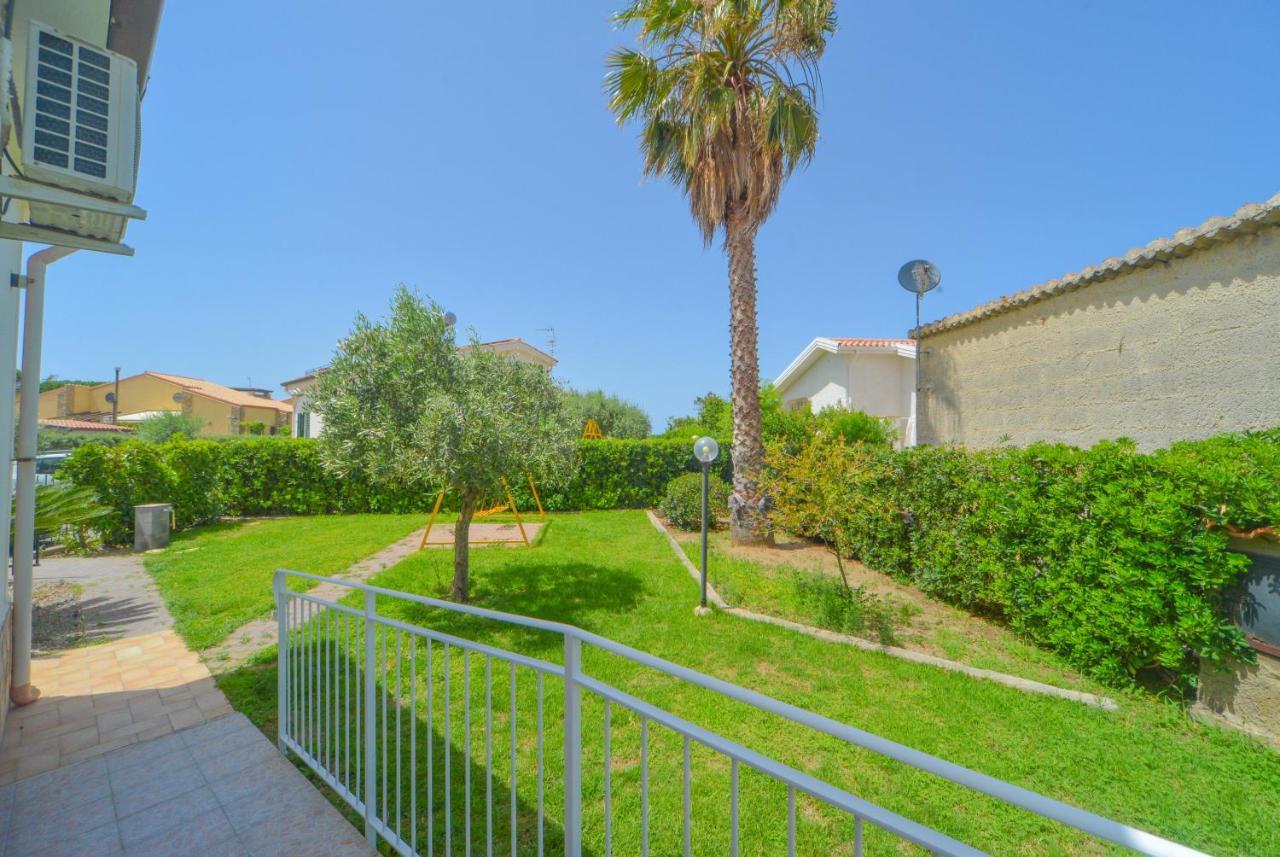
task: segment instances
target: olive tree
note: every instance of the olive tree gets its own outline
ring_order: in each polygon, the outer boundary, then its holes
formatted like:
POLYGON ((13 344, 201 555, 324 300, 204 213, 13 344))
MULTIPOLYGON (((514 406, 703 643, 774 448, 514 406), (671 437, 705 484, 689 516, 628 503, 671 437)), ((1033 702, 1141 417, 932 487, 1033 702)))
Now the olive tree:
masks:
POLYGON ((454 529, 454 573, 451 597, 463 603, 468 599, 469 528, 475 512, 486 498, 502 495, 503 481, 529 472, 541 482, 561 478, 573 462, 575 431, 563 412, 563 393, 543 368, 494 351, 481 349, 473 337, 470 346, 459 349, 441 307, 401 286, 394 297, 389 318, 378 323, 358 314, 352 332, 338 344, 332 363, 317 379, 311 406, 325 421, 320 443, 322 462, 339 476, 360 476, 376 484, 418 487, 428 496, 444 488, 457 500, 458 517, 454 529))

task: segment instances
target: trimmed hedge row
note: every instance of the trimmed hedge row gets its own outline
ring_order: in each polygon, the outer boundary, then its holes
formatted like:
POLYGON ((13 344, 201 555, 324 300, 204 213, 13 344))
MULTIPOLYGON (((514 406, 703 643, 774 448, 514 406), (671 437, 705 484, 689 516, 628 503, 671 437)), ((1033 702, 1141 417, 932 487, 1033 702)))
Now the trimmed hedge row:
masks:
MULTIPOLYGON (((93 486, 103 503, 116 510, 103 535, 107 543, 128 543, 133 537, 133 505, 157 502, 173 503, 179 529, 224 516, 304 515, 338 513, 431 511, 436 492, 395 486, 374 486, 359 479, 339 479, 323 468, 316 440, 260 437, 215 441, 178 439, 158 445, 131 439, 111 447, 95 445, 81 447, 62 465, 62 475, 77 485, 93 486)), ((553 511, 649 507, 658 505, 668 484, 675 476, 697 469, 690 444, 684 441, 607 439, 581 442, 572 478, 564 485, 538 485, 544 507, 553 511)), ((534 504, 526 480, 512 479, 512 489, 522 510, 534 504)), ((724 455, 716 471, 727 479, 730 473, 729 455, 724 455)))
POLYGON ((1200 659, 1253 658, 1241 632, 1230 622, 1223 596, 1248 566, 1245 557, 1227 550, 1227 528, 1245 530, 1280 522, 1280 430, 1184 442, 1154 454, 1139 454, 1129 441, 1102 442, 1087 450, 1051 444, 970 452, 957 448, 920 448, 894 453, 820 436, 794 456, 776 450, 770 457, 769 486, 777 506, 777 520, 799 534, 824 539, 851 556, 946 601, 1002 620, 1021 635, 1060 654, 1082 671, 1112 684, 1127 684, 1145 676, 1186 688, 1194 684, 1200 659))

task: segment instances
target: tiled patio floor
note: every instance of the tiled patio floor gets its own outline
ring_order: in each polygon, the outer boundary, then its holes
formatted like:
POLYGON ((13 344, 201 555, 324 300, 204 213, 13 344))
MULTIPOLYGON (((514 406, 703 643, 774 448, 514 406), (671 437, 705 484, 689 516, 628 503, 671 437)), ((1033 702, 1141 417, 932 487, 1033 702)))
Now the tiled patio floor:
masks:
POLYGON ((124 855, 214 857, 225 855, 336 857, 366 857, 375 853, 359 834, 242 714, 227 714, 203 724, 114 750, 0 788, 0 853, 5 857, 25 855, 124 855))
POLYGON ((0 749, 0 784, 6 784, 201 723, 230 712, 230 708, 205 667, 173 631, 167 630, 63 652, 57 656, 32 660, 32 682, 41 692, 41 698, 27 707, 10 709, 0 749))

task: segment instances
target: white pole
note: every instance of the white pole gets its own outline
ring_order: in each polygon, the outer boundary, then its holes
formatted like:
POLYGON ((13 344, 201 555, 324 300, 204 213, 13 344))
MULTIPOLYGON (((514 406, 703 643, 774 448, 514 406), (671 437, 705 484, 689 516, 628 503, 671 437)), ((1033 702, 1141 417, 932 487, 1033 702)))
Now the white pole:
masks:
POLYGON ((18 471, 13 551, 14 605, 14 647, 11 698, 15 705, 25 705, 39 698, 39 691, 30 684, 32 628, 32 568, 34 544, 35 459, 37 448, 38 413, 46 266, 76 251, 73 247, 49 247, 28 257, 22 355, 22 384, 20 396, 17 453, 18 471))
POLYGON ((564 857, 581 857, 583 828, 582 815, 582 695, 578 679, 582 669, 581 642, 573 633, 565 633, 564 638, 564 691, 565 695, 564 728, 564 857))
MULTIPOLYGON (((21 290, 10 284, 8 276, 0 284, 0 485, 4 486, 0 494, 0 571, 0 581, 7 581, 12 520, 13 486, 12 475, 15 437, 13 433, 14 425, 16 388, 14 382, 17 359, 21 290)), ((16 278, 22 271, 21 246, 18 242, 0 241, 0 255, 6 258, 0 261, 0 276, 7 272, 16 278)), ((7 586, 0 586, 0 629, 9 634, 5 621, 8 604, 7 586)))
POLYGON ((278 749, 282 754, 286 751, 285 738, 293 734, 288 706, 290 676, 288 671, 290 664, 287 586, 284 572, 277 570, 273 582, 274 595, 277 617, 277 634, 278 710, 277 715, 278 749))
POLYGON ((364 597, 364 611, 363 620, 365 648, 364 657, 364 728, 363 732, 365 777, 363 799, 365 836, 370 845, 376 847, 377 835, 375 830, 377 787, 376 699, 377 689, 375 672, 376 650, 376 593, 366 590, 364 597))

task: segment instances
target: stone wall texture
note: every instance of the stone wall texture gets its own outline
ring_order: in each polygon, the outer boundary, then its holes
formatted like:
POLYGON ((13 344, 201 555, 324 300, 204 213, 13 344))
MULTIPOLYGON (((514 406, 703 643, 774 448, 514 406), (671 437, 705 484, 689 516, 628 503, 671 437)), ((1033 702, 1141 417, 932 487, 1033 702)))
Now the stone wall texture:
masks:
POLYGON ((1225 669, 1219 669, 1206 662, 1202 664, 1197 700, 1192 709, 1193 713, 1203 719, 1212 720, 1255 736, 1280 748, 1280 659, 1259 652, 1256 664, 1234 663, 1225 669))
POLYGON ((1175 440, 1280 425, 1280 228, 1264 228, 1180 257, 1124 271, 1113 277, 948 329, 922 335, 921 443, 959 443, 976 449, 1007 442, 1058 441, 1080 446, 1122 436, 1134 439, 1143 451, 1163 447, 1175 440))

